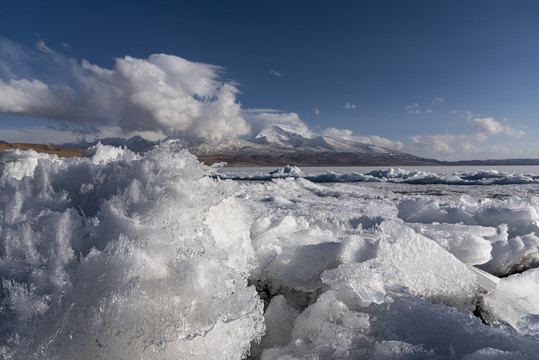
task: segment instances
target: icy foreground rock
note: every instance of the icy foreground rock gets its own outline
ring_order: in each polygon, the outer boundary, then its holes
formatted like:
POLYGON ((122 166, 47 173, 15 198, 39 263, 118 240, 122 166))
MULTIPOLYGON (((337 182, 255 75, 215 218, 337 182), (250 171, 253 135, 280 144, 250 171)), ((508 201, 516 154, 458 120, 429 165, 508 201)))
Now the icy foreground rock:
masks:
MULTIPOLYGON (((247 182, 214 179, 214 170, 204 166, 175 143, 167 143, 141 157, 127 150, 99 145, 89 150, 83 159, 62 159, 30 152, 1 153, 0 162, 0 354, 7 359, 110 359, 238 359, 243 358, 282 359, 535 359, 539 349, 537 293, 539 278, 538 200, 534 198, 480 199, 465 195, 456 199, 402 194, 357 183, 343 183, 342 176, 323 186, 309 181, 298 168, 288 167, 271 174, 267 181, 247 182)), ((400 171, 381 171, 368 176, 392 178, 417 177, 400 171)))
POLYGON ((248 226, 234 223, 226 227, 215 219, 228 219, 242 208, 232 196, 233 184, 220 184, 206 176, 206 169, 192 156, 170 143, 141 157, 128 151, 99 145, 90 151, 87 158, 59 161, 46 157, 23 159, 17 168, 9 164, 3 168, 0 180, 0 239, 0 274, 2 278, 0 325, 0 354, 7 359, 37 358, 57 359, 80 358, 129 359, 142 358, 149 359, 208 358, 239 359, 247 355, 252 341, 259 340, 264 332, 262 303, 254 288, 247 286, 247 275, 256 262, 249 240, 248 226))

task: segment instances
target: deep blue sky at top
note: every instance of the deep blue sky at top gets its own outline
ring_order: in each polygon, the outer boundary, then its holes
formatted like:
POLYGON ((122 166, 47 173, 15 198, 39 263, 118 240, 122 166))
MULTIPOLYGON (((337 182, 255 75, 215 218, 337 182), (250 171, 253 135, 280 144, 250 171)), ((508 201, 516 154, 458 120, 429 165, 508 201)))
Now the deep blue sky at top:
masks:
POLYGON ((143 59, 154 53, 168 53, 193 61, 219 65, 225 69, 224 77, 237 82, 242 93, 238 98, 244 108, 268 108, 297 113, 312 128, 346 128, 365 135, 377 135, 396 140, 418 135, 472 133, 462 115, 468 112, 502 121, 506 119, 515 128, 524 130, 527 135, 520 140, 527 141, 530 134, 538 135, 539 92, 539 1, 529 1, 229 1, 35 1, 17 0, 0 4, 0 35, 14 42, 32 47, 40 38, 52 49, 79 61, 83 59, 105 68, 113 68, 115 58, 127 55, 143 59), (411 114, 405 108, 417 103, 421 113, 411 114), (444 98, 445 102, 434 108, 431 101, 436 97, 444 98), (346 102, 356 105, 356 109, 345 109, 346 102), (282 76, 271 76, 271 69, 280 72, 282 76))

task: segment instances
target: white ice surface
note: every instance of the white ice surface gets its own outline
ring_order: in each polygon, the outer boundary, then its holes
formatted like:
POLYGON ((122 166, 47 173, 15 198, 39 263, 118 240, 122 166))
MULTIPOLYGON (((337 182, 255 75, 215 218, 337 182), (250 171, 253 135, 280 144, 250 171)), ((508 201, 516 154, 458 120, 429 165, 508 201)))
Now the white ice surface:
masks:
POLYGON ((521 274, 515 274, 502 279, 496 288, 484 296, 484 300, 488 310, 496 317, 508 323, 514 328, 528 334, 539 335, 539 268, 528 270, 521 274))
POLYGON ((491 250, 492 252, 492 246, 489 239, 497 234, 496 228, 457 224, 444 224, 435 223, 431 224, 409 224, 416 232, 434 241, 461 261, 470 265, 484 264, 492 259, 491 250))
MULTIPOLYGON (((173 142, 140 156, 126 150, 99 145, 88 151, 83 159, 60 159, 31 152, 2 153, 0 164, 0 269, 2 280, 0 299, 0 354, 7 359, 34 358, 128 359, 229 358, 296 359, 517 359, 535 359, 539 350, 537 289, 539 199, 525 195, 538 177, 491 171, 465 171, 442 175, 424 171, 383 169, 365 174, 309 173, 289 166, 257 178, 265 181, 237 182, 216 178, 217 167, 207 168, 173 142), (476 185, 508 183, 502 197, 490 196, 500 185, 476 185), (481 316, 495 326, 485 325, 472 313, 478 303, 481 316), (511 275, 500 279, 471 267, 475 265, 494 275, 511 275), (511 192, 525 196, 508 197, 511 192)), ((239 178, 222 168, 220 178, 239 178)))
POLYGON ((4 358, 20 359, 25 358, 65 359, 70 358, 144 359, 213 358, 239 359, 248 354, 251 341, 259 339, 264 332, 263 307, 254 287, 247 286, 248 272, 257 264, 249 238, 249 224, 233 218, 245 211, 233 196, 234 184, 221 184, 209 178, 204 167, 192 156, 169 143, 141 158, 130 152, 98 145, 88 158, 54 161, 41 157, 33 172, 19 179, 9 176, 12 167, 5 167, 0 181, 0 239, 0 272, 2 283, 0 332, 1 338, 0 350, 4 358))

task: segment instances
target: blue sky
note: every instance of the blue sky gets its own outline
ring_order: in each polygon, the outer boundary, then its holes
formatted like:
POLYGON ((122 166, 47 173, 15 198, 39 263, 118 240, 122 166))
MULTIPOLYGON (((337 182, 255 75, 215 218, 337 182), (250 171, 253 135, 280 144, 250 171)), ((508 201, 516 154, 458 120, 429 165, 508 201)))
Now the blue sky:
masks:
POLYGON ((89 1, 21 1, 0 4, 0 140, 55 142, 93 136, 147 134, 166 135, 171 128, 180 135, 192 134, 197 139, 220 141, 224 137, 245 136, 267 123, 282 121, 320 133, 355 137, 418 155, 443 159, 462 159, 538 157, 539 111, 539 3, 535 1, 274 1, 89 1), (137 83, 137 92, 124 89, 138 71, 149 71, 157 65, 173 88, 156 88, 151 73, 137 83), (195 102, 194 107, 183 107, 174 100, 185 95, 186 102, 195 102), (187 84, 191 82, 209 84, 201 90, 187 84), (220 118, 203 126, 198 123, 213 116, 220 118), (174 57, 151 57, 152 54, 166 54, 174 57), (152 118, 146 124, 145 113, 152 118), (196 103, 203 97, 206 104, 196 103), (187 117, 177 114, 185 110, 187 117), (105 77, 104 70, 113 72, 105 77))

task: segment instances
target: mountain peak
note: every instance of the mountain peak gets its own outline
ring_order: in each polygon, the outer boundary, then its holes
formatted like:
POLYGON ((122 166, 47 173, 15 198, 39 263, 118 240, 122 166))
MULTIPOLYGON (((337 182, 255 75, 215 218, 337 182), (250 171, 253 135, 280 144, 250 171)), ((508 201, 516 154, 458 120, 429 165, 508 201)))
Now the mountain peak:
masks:
POLYGON ((291 142, 297 142, 297 140, 306 139, 312 139, 318 136, 309 130, 304 128, 288 126, 284 125, 275 125, 262 129, 258 134, 249 140, 252 142, 260 144, 270 144, 283 146, 291 142))

